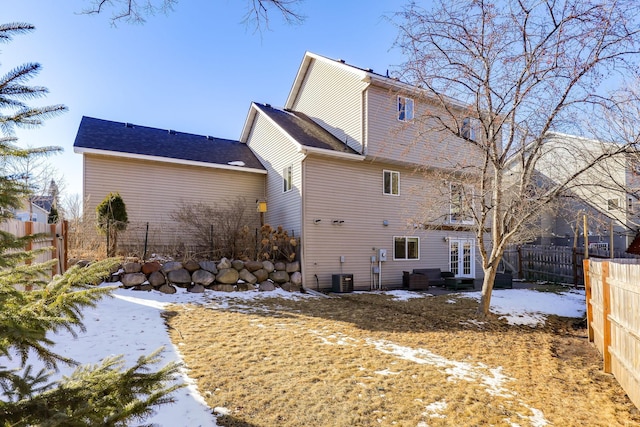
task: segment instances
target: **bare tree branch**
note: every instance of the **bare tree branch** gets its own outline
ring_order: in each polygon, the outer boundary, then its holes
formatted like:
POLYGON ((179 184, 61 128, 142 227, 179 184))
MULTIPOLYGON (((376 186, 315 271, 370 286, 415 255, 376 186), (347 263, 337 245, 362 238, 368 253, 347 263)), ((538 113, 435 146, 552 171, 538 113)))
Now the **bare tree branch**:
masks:
MULTIPOLYGON (((121 22, 133 24, 144 24, 148 17, 160 13, 166 14, 174 10, 178 4, 178 0, 86 0, 90 5, 81 12, 85 14, 97 14, 111 12, 110 20, 113 26, 121 22)), ((263 26, 268 28, 272 12, 280 15, 287 24, 299 24, 303 22, 305 17, 297 11, 297 6, 304 0, 247 0, 247 11, 242 22, 253 25, 259 30, 263 26)))

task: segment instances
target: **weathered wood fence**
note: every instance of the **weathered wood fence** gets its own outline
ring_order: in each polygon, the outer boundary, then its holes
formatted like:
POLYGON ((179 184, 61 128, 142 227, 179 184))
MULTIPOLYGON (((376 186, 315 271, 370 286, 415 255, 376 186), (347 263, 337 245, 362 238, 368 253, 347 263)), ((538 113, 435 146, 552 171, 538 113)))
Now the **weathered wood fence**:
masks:
POLYGON ((67 225, 66 221, 55 224, 49 224, 27 221, 22 221, 14 219, 10 219, 0 223, 0 230, 11 233, 17 237, 20 237, 37 234, 45 234, 45 238, 35 239, 28 243, 24 250, 32 250, 50 247, 54 249, 42 253, 36 256, 33 262, 38 263, 46 262, 52 260, 57 260, 52 269, 51 275, 62 273, 66 270, 67 262, 67 246, 66 241, 67 229, 67 225))
POLYGON ((588 330, 589 339, 603 356, 604 368, 605 373, 612 373, 635 405, 640 408, 640 327, 640 260, 633 259, 596 260, 591 259, 584 261, 588 330))
MULTIPOLYGON (((508 248, 503 257, 504 267, 514 272, 516 277, 530 281, 547 281, 559 283, 566 283, 576 285, 584 285, 583 267, 584 249, 561 246, 521 245, 508 248)), ((589 255, 593 258, 609 258, 608 250, 589 248, 589 255)), ((619 258, 636 257, 633 255, 614 251, 614 257, 619 258)))

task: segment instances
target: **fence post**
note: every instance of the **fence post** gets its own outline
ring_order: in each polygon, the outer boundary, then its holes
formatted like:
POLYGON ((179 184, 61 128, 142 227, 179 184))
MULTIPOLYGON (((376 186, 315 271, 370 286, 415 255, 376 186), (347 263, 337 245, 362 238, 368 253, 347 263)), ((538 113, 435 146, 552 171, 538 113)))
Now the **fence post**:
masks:
POLYGON ((610 296, 609 273, 609 261, 603 261, 602 278, 603 310, 603 353, 604 365, 603 369, 605 373, 612 373, 611 364, 611 354, 609 348, 611 344, 611 322, 609 318, 610 310, 610 296))
POLYGON ((52 276, 58 273, 59 260, 58 253, 58 247, 57 243, 56 230, 57 224, 54 223, 49 225, 50 235, 51 241, 51 245, 53 248, 52 253, 52 257, 58 261, 53 265, 52 270, 52 276))
POLYGON ((523 279, 524 277, 523 271, 522 254, 522 247, 518 245, 517 250, 517 254, 518 260, 517 258, 518 268, 518 279, 523 279))
POLYGON ((589 260, 583 260, 583 264, 585 291, 586 300, 587 322, 588 338, 589 342, 594 342, 593 319, 593 312, 591 302, 591 295, 592 293, 590 276, 589 272, 590 268, 589 260))

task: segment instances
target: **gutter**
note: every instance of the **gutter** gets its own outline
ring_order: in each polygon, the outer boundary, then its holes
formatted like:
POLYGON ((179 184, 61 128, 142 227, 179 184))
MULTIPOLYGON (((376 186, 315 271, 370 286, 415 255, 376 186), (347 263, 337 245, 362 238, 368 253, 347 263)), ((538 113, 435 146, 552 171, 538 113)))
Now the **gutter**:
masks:
POLYGON ((364 155, 358 154, 347 153, 319 148, 313 147, 303 146, 298 143, 298 152, 307 155, 311 154, 314 155, 318 155, 330 157, 336 157, 347 160, 360 161, 364 161, 366 157, 364 155))

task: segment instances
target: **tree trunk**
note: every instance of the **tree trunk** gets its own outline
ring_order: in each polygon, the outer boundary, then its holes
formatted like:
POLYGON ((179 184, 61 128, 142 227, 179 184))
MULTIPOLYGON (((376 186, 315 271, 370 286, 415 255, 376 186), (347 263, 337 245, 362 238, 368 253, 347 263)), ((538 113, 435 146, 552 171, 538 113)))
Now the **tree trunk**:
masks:
POLYGON ((112 226, 110 231, 109 232, 110 237, 109 238, 109 244, 107 250, 107 256, 110 257, 114 257, 116 256, 117 248, 117 231, 114 226, 112 226))
POLYGON ((478 308, 478 313, 480 317, 486 317, 489 313, 492 292, 497 271, 498 267, 497 263, 494 265, 490 265, 488 268, 484 269, 484 276, 481 294, 480 304, 478 308))

